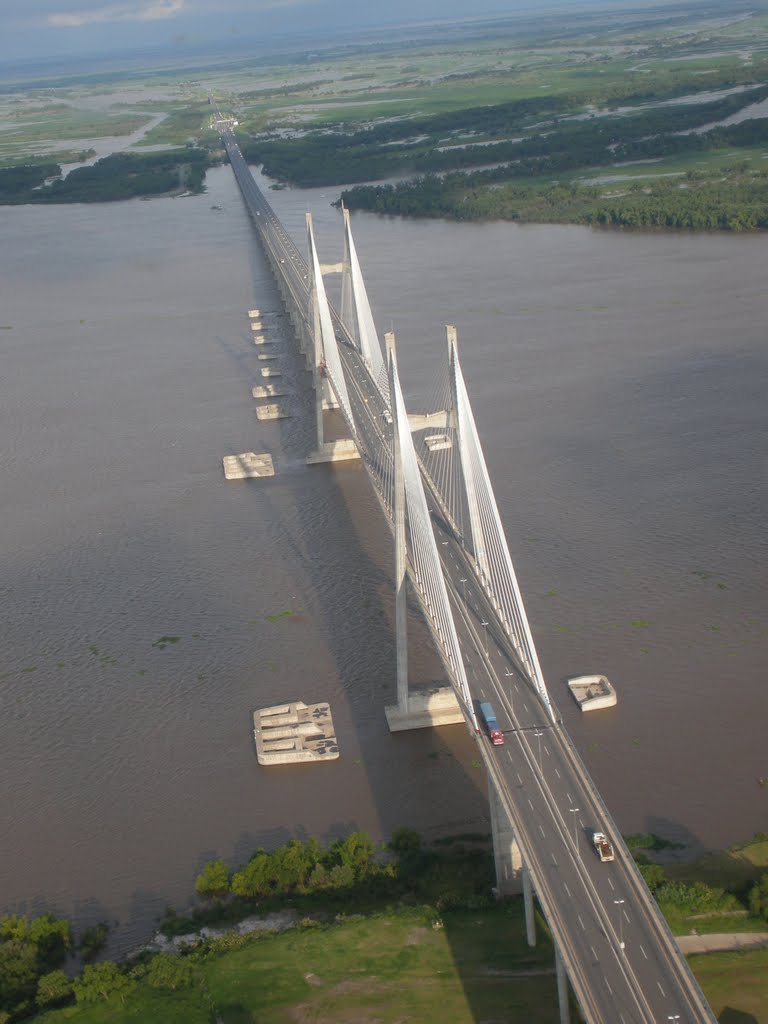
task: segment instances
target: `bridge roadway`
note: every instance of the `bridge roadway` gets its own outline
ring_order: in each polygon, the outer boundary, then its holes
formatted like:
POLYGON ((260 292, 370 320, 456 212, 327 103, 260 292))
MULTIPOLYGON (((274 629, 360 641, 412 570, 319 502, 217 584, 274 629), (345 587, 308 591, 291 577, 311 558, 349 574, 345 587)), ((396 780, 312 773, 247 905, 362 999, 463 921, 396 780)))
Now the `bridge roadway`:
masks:
MULTIPOLYGON (((552 722, 540 698, 524 673, 474 567, 474 562, 439 511, 440 500, 427 474, 425 482, 432 520, 473 699, 491 701, 506 737, 504 746, 492 746, 484 734, 477 741, 492 783, 512 822, 540 904, 557 943, 572 986, 587 1020, 593 1024, 630 1024, 716 1022, 713 1015, 635 865, 580 758, 560 722, 552 722), (603 865, 590 842, 593 828, 607 832, 615 847, 616 861, 603 865)), ((277 272, 281 274, 298 310, 307 310, 309 273, 304 259, 257 186, 226 124, 219 128, 240 188, 277 272)), ((383 445, 392 448, 391 430, 384 417, 384 402, 355 347, 347 339, 340 347, 361 453, 389 522, 375 452, 383 445)))

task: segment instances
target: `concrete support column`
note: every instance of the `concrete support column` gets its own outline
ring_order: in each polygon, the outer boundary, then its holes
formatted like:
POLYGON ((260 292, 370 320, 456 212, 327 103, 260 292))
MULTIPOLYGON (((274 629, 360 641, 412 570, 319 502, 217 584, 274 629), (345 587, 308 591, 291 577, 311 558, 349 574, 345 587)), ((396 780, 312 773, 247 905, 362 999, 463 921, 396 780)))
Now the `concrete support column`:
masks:
POLYGON ((528 944, 531 948, 536 945, 536 932, 533 902, 533 889, 529 871, 524 864, 522 872, 526 927, 526 933, 528 944))
POLYGON ((560 1020, 560 1024, 570 1024, 570 1012, 568 992, 568 979, 564 964, 560 953, 559 946, 555 942, 555 956, 558 996, 560 1020))
MULTIPOLYGON (((406 567, 405 490, 398 416, 398 410, 393 403, 394 418, 393 427, 395 555, 396 623, 397 706, 402 713, 408 712, 409 697, 408 683, 407 614, 406 567)), ((391 399, 394 404, 394 369, 396 365, 395 336, 393 332, 388 332, 385 337, 390 382, 390 391, 391 399)))
POLYGON ((496 889, 499 897, 517 895, 522 891, 523 879, 523 867, 522 856, 515 836, 514 827, 498 795, 492 780, 489 777, 489 796, 496 879, 496 889))

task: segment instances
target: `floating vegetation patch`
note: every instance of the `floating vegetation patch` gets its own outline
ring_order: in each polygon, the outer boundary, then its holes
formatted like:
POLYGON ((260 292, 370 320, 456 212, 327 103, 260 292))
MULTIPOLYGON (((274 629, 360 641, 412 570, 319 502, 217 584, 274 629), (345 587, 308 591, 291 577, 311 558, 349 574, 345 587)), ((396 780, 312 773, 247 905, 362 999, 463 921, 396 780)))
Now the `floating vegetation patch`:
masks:
POLYGON ((641 619, 631 620, 631 626, 635 629, 646 629, 650 628, 651 624, 648 620, 641 619))
POLYGON ((34 666, 28 666, 21 669, 21 672, 25 673, 29 673, 33 672, 37 670, 37 666, 36 665, 34 666))
POLYGON ((0 330, 9 330, 13 329, 12 325, 0 325, 0 330))
POLYGON ((552 598, 558 596, 558 590, 553 588, 546 592, 544 596, 546 598, 552 598))
POLYGON ((152 648, 157 648, 161 650, 170 645, 174 645, 180 641, 181 637, 177 636, 162 636, 151 644, 152 648))
POLYGON ((287 609, 277 613, 266 615, 266 619, 271 622, 275 622, 292 617, 294 613, 293 609, 287 609))
POLYGON ((88 649, 91 654, 95 656, 99 654, 99 650, 97 646, 92 644, 88 646, 88 649))

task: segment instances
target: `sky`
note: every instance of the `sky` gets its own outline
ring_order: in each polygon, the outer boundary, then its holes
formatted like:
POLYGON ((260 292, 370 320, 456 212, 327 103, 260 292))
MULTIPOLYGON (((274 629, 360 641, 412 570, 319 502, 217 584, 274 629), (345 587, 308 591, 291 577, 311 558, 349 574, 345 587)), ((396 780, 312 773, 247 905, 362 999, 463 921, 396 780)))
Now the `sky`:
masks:
POLYGON ((258 37, 291 36, 305 38, 311 31, 348 30, 402 22, 443 20, 509 14, 516 10, 535 10, 553 6, 576 7, 594 6, 578 0, 0 0, 0 61, 60 56, 95 55, 172 46, 182 54, 185 48, 198 50, 208 42, 217 43, 258 37))

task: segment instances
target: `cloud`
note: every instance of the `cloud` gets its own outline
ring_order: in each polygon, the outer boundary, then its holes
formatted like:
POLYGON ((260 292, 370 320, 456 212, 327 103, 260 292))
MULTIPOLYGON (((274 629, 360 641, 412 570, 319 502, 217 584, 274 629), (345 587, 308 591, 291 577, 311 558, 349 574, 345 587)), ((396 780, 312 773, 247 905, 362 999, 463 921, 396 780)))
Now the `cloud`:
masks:
POLYGON ((156 21, 176 17, 184 12, 186 0, 146 0, 137 4, 121 4, 100 6, 90 10, 81 10, 58 14, 49 14, 47 18, 48 25, 61 28, 71 28, 102 23, 156 21))

